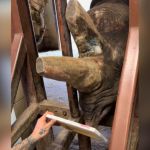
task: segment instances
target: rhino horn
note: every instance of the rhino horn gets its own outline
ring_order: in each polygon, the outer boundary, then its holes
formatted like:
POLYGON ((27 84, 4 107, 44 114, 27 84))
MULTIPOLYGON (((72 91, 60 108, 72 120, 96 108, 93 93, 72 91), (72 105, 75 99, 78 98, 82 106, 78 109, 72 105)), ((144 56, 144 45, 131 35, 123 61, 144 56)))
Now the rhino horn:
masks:
POLYGON ((97 54, 101 54, 102 52, 103 37, 100 35, 96 27, 93 22, 93 21, 89 15, 79 3, 77 0, 70 0, 67 6, 66 11, 66 18, 68 26, 73 36, 79 50, 79 52, 80 56, 81 56, 88 52, 91 53, 97 54))
POLYGON ((101 79, 101 66, 102 68, 100 61, 98 64, 97 61, 93 58, 94 59, 84 58, 80 58, 62 57, 39 57, 37 60, 36 66, 37 72, 38 73, 42 76, 56 80, 63 81, 65 81, 70 84, 75 88, 79 90, 80 91, 87 91, 92 89, 95 85, 99 83, 101 79))

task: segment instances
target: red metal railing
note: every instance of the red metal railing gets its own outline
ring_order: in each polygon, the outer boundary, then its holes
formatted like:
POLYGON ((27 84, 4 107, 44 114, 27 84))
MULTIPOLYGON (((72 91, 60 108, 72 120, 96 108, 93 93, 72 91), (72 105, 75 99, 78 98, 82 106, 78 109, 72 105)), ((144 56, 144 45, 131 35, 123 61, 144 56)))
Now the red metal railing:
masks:
POLYGON ((138 18, 138 0, 130 0, 130 23, 128 40, 125 57, 124 63, 121 80, 120 82, 119 93, 117 100, 115 113, 112 131, 112 136, 110 145, 109 149, 112 150, 126 150, 127 148, 129 136, 131 121, 131 117, 132 113, 136 87, 137 85, 138 66, 139 56, 139 37, 138 18))

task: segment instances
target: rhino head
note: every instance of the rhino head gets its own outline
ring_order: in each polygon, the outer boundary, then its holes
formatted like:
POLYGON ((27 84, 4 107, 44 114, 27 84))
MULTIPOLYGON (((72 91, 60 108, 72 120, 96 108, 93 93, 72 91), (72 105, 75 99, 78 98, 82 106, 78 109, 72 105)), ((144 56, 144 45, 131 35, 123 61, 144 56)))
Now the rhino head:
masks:
POLYGON ((66 18, 68 25, 69 29, 73 36, 77 45, 79 52, 79 58, 63 57, 43 57, 37 59, 37 71, 40 75, 57 80, 61 81, 65 81, 71 85, 78 90, 79 94, 79 100, 86 124, 94 126, 98 125, 103 118, 110 112, 113 107, 115 103, 118 90, 118 85, 122 67, 128 32, 128 5, 121 3, 104 3, 94 7, 88 12, 85 11, 78 2, 77 0, 70 0, 67 7, 66 12, 66 18))

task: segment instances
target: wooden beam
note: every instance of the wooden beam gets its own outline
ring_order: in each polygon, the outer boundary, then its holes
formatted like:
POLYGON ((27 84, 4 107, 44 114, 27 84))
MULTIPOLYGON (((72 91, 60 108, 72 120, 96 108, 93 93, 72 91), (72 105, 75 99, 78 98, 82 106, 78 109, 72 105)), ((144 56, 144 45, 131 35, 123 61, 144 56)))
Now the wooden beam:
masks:
POLYGON ((11 41, 13 41, 14 37, 15 34, 18 33, 22 33, 22 28, 20 23, 20 19, 18 11, 17 2, 16 1, 18 0, 12 0, 11 3, 11 24, 12 22, 11 29, 11 41))
MULTIPOLYGON (((78 134, 78 138, 79 148, 81 150, 91 150, 91 138, 88 137, 81 134, 78 134)), ((85 122, 83 118, 83 116, 81 116, 80 123, 85 124, 85 122)))
POLYGON ((12 145, 16 144, 15 143, 21 136, 26 130, 27 129, 29 128, 32 123, 36 118, 39 112, 38 105, 34 103, 30 105, 17 120, 12 126, 11 139, 12 145))
POLYGON ((46 111, 54 112, 55 115, 65 118, 67 118, 67 119, 71 117, 69 108, 68 106, 63 104, 64 103, 56 102, 56 100, 44 100, 43 102, 39 103, 39 108, 41 113, 44 113, 46 111))
POLYGON ((126 150, 127 148, 128 141, 130 128, 131 122, 131 117, 132 113, 136 87, 137 83, 138 68, 139 54, 139 32, 137 16, 138 8, 138 2, 139 1, 135 0, 134 1, 130 0, 130 25, 128 41, 123 68, 120 84, 119 90, 119 94, 117 100, 115 113, 112 131, 112 134, 110 146, 109 150, 126 150))
POLYGON ((70 56, 72 57, 73 55, 71 43, 70 32, 68 28, 68 27, 65 16, 67 4, 66 0, 60 1, 62 0, 55 0, 57 15, 58 24, 60 37, 61 47, 62 51, 64 56, 70 56))
POLYGON ((80 150, 91 150, 91 139, 89 137, 82 135, 79 134, 78 136, 79 146, 80 150))
POLYGON ((24 94, 28 107, 30 104, 31 103, 35 103, 37 102, 37 98, 35 86, 33 80, 33 78, 30 65, 29 61, 29 57, 27 55, 26 60, 23 67, 22 72, 21 80, 24 94))
POLYGON ((114 120, 113 125, 112 134, 112 138, 110 146, 110 150, 119 149, 125 150, 127 145, 129 130, 133 105, 137 80, 138 64, 139 51, 138 44, 138 28, 133 28, 135 29, 130 29, 128 44, 126 54, 123 70, 121 80, 120 82, 119 95, 118 95, 116 107, 114 120), (119 139, 119 146, 117 145, 118 141, 118 137, 119 139))
MULTIPOLYGON (((38 75, 36 71, 36 60, 38 56, 38 53, 35 40, 32 23, 30 14, 28 0, 17 0, 17 4, 20 17, 20 21, 22 26, 22 30, 24 35, 24 39, 26 44, 27 49, 27 53, 28 63, 27 65, 29 65, 28 69, 30 69, 27 71, 31 72, 31 75, 29 80, 27 81, 31 82, 27 85, 30 85, 31 89, 35 90, 31 94, 31 95, 34 94, 34 97, 36 101, 36 103, 43 101, 45 98, 46 100, 46 94, 44 85, 43 78, 38 75), (33 85, 32 83, 33 81, 33 85), (34 93, 35 91, 35 95, 34 93)), ((42 141, 48 140, 47 141, 51 140, 51 139, 47 137, 40 142, 40 146, 39 148, 38 144, 36 148, 39 150, 45 150, 49 148, 49 142, 46 143, 42 141)))
MULTIPOLYGON (((61 1, 63 0, 55 0, 56 4, 57 17, 58 21, 59 32, 60 36, 61 46, 62 52, 64 56, 71 56, 71 57, 73 56, 71 43, 71 39, 69 30, 67 24, 65 16, 67 4, 67 1, 65 0, 61 1)), ((79 117, 80 113, 78 105, 77 91, 69 85, 67 84, 68 97, 70 109, 72 117, 79 117)))
POLYGON ((33 82, 34 84, 37 97, 37 101, 39 101, 39 102, 45 99, 46 99, 46 95, 43 81, 42 77, 39 76, 36 71, 36 60, 38 56, 37 48, 36 45, 34 35, 31 19, 29 8, 28 1, 26 0, 17 0, 17 4, 19 12, 20 18, 21 23, 24 36, 24 40, 26 44, 28 57, 29 57, 29 63, 30 65, 33 78, 33 82))
MULTIPOLYGON (((24 100, 26 104, 26 108, 23 110, 21 111, 25 111, 25 109, 26 109, 33 103, 37 103, 37 98, 34 85, 33 83, 33 79, 30 66, 29 61, 29 60, 28 56, 27 56, 24 63, 22 70, 21 80, 21 84, 23 89, 24 100)), ((22 140, 28 137, 32 132, 35 125, 35 122, 32 123, 34 124, 31 124, 29 128, 24 132, 24 135, 23 133, 21 137, 22 139, 22 140)))
MULTIPOLYGON (((13 44, 14 38, 16 35, 21 35, 23 36, 21 23, 20 20, 19 12, 18 11, 17 0, 12 0, 11 6, 12 10, 11 16, 12 24, 12 32, 11 36, 12 40, 12 44, 13 44)), ((18 67, 15 68, 20 69, 22 64, 23 64, 22 73, 21 77, 21 81, 23 81, 23 77, 25 78, 29 77, 30 77, 28 73, 27 74, 25 73, 24 75, 24 69, 27 69, 26 62, 27 59, 26 58, 24 62, 23 56, 24 57, 26 57, 27 51, 25 55, 23 54, 19 56, 19 54, 17 59, 16 55, 17 57, 17 49, 11 51, 11 62, 12 60, 11 64, 14 65, 14 60, 21 59, 20 64, 18 63, 19 64, 18 67)), ((26 129, 26 132, 20 137, 23 139, 27 137, 28 137, 31 133, 33 129, 31 124, 30 128, 28 128, 28 132, 26 129)), ((30 89, 31 85, 27 86, 24 88, 29 90, 28 91, 27 93, 25 92, 27 91, 24 91, 24 96, 25 94, 26 99, 25 99, 27 103, 29 102, 27 98, 28 96, 30 93, 31 95, 31 87, 30 89)), ((17 86, 14 87, 13 80, 12 81, 12 96, 13 98, 14 97, 13 99, 12 97, 12 102, 13 100, 14 102, 15 96, 16 92, 19 87, 17 89, 17 86)), ((19 83, 15 82, 20 80, 20 79, 15 77, 14 76, 15 83, 17 83, 16 85, 19 83)), ((21 74, 17 72, 17 77, 21 74)), ((26 81, 23 83, 28 83, 28 80, 24 80, 26 81)), ((33 100, 33 96, 31 96, 32 101, 33 100)), ((23 41, 25 44, 24 40, 23 41)), ((29 79, 29 80, 31 79, 27 78, 29 79)), ((26 85, 28 84, 24 84, 26 85)), ((12 108, 13 106, 12 104, 12 108)), ((22 111, 24 111, 23 109, 22 111)), ((22 54, 22 51, 21 52, 22 54)), ((13 104, 13 102, 12 103, 13 104)))
POLYGON ((23 39, 23 34, 21 33, 17 33, 19 34, 15 34, 14 37, 13 41, 11 45, 11 80, 12 80, 14 76, 17 63, 18 59, 20 53, 24 51, 21 50, 22 46, 24 46, 23 39))
POLYGON ((22 70, 24 63, 26 55, 26 48, 24 42, 22 33, 18 33, 20 34, 15 34, 11 49, 11 108, 12 108, 14 103, 18 88, 21 76, 22 70))
MULTIPOLYGON (((71 44, 71 40, 70 31, 69 31, 65 16, 66 12, 67 5, 67 1, 65 0, 55 0, 56 4, 56 8, 57 14, 58 24, 60 37, 62 52, 64 56, 73 56, 73 53, 71 44)), ((68 96, 69 104, 71 115, 73 118, 77 118, 81 116, 78 102, 78 98, 76 89, 72 88, 68 83, 67 86, 68 96)), ((85 141, 83 144, 82 141, 78 141, 82 143, 79 145, 84 145, 84 149, 83 150, 87 149, 89 150, 90 144, 90 139, 87 140, 87 137, 86 137, 83 139, 88 141, 87 143, 85 141), (85 143, 88 144, 86 146, 85 143)), ((82 147, 80 147, 80 150, 82 150, 82 147)), ((83 137, 82 134, 81 136, 83 137)), ((80 134, 79 135, 80 137, 80 134)))

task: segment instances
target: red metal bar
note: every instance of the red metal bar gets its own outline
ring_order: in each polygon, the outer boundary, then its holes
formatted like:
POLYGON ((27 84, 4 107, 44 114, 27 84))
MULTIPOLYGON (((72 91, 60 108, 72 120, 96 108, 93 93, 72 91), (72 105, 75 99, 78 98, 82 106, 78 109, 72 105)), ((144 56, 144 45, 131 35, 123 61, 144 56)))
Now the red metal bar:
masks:
MULTIPOLYGON (((22 33, 23 31, 24 40, 27 52, 27 67, 26 69, 24 64, 23 70, 25 73, 26 74, 22 74, 22 78, 24 90, 25 95, 31 100, 30 103, 27 103, 31 106, 32 105, 31 102, 35 102, 36 103, 40 102, 45 99, 46 99, 46 94, 44 86, 43 78, 38 75, 36 71, 36 60, 38 56, 38 53, 35 40, 32 24, 29 7, 28 0, 15 0, 15 5, 16 5, 15 9, 18 9, 13 11, 15 11, 14 16, 17 12, 17 16, 19 14, 18 20, 15 21, 17 21, 17 25, 15 26, 16 31, 12 31, 16 33, 18 33, 19 24, 21 25, 22 33), (24 89, 26 88, 27 90, 24 89)), ((37 143, 36 149, 39 150, 44 150, 49 148, 50 147, 50 143, 52 139, 49 137, 45 137, 45 138, 41 140, 39 146, 37 143)), ((24 136, 24 137, 25 138, 27 135, 24 136)))
MULTIPOLYGON (((61 44, 62 51, 64 56, 73 56, 72 50, 71 39, 70 33, 68 28, 65 16, 67 4, 67 1, 65 0, 56 0, 56 6, 58 22, 59 31, 61 44)), ((78 102, 77 91, 68 84, 67 85, 68 95, 70 111, 73 118, 76 118, 80 116, 80 112, 78 102)), ((91 141, 89 137, 85 137, 85 136, 79 134, 78 136, 79 138, 79 149, 82 150, 91 150, 91 141)), ((83 122, 84 124, 84 121, 83 122)))
POLYGON ((124 63, 121 80, 120 82, 119 93, 117 100, 115 113, 112 131, 112 136, 110 145, 109 149, 112 150, 126 150, 127 148, 128 141, 129 135, 130 130, 131 118, 132 113, 136 87, 137 83, 138 66, 139 56, 139 37, 138 18, 138 1, 136 0, 130 0, 130 25, 128 41, 126 51, 124 63))
POLYGON ((17 92, 19 84, 20 78, 21 78, 21 74, 25 59, 26 55, 26 50, 25 45, 23 40, 23 36, 22 33, 19 33, 14 35, 14 39, 11 47, 11 93, 12 91, 11 95, 12 99, 11 97, 12 105, 10 106, 14 107, 13 106, 17 92))
POLYGON ((14 34, 18 33, 22 33, 22 28, 21 27, 19 15, 17 5, 16 0, 12 0, 11 5, 11 24, 12 22, 11 29, 11 39, 13 43, 14 34))
MULTIPOLYGON (((57 13, 58 23, 60 38, 61 45, 63 56, 71 56, 71 57, 73 56, 71 42, 70 32, 69 31, 65 17, 66 8, 67 4, 66 0, 62 1, 63 0, 58 0, 54 1, 56 2, 56 7, 57 13)), ((79 112, 78 102, 77 93, 75 89, 74 89, 69 85, 67 85, 68 95, 70 109, 72 117, 79 117, 79 114, 80 110, 79 112)))
POLYGON ((28 0, 17 0, 17 4, 19 13, 20 19, 21 24, 23 33, 24 35, 24 39, 26 46, 27 50, 27 54, 29 58, 29 62, 31 69, 33 80, 34 86, 36 93, 37 98, 37 102, 41 102, 42 100, 46 99, 46 94, 44 85, 42 77, 39 76, 36 71, 36 60, 38 56, 38 53, 35 40, 33 28, 31 19, 29 7, 28 0))
POLYGON ((19 55, 21 55, 21 53, 24 53, 24 49, 23 52, 21 49, 23 42, 22 43, 23 39, 23 35, 20 21, 17 5, 16 0, 12 0, 11 7, 11 23, 12 21, 11 30, 11 40, 12 44, 11 49, 11 85, 12 89, 11 94, 12 98, 11 99, 11 107, 13 107, 13 105, 17 91, 20 78, 21 74, 20 76, 21 68, 22 68, 20 65, 19 70, 17 65, 19 61, 18 60, 19 55), (18 74, 17 72, 18 70, 18 74))
POLYGON ((23 44, 23 34, 21 33, 17 33, 19 34, 15 34, 14 37, 11 47, 11 78, 13 78, 16 66, 19 54, 21 51, 20 49, 22 44, 23 44))

